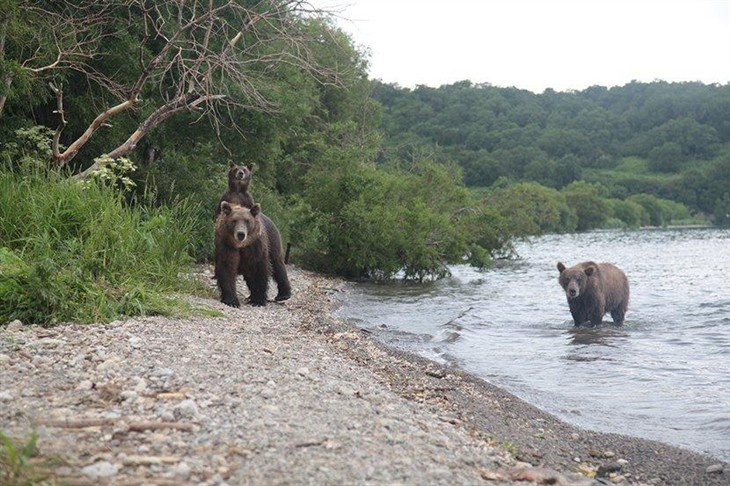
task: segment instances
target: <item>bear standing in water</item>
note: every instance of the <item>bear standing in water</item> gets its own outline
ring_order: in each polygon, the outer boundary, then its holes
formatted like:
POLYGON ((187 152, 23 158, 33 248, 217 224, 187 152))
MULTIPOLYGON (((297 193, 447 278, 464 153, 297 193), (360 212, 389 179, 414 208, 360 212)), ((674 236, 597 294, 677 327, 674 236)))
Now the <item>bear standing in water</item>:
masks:
POLYGON ((559 282, 566 294, 569 307, 576 326, 589 322, 593 325, 601 324, 604 314, 610 312, 615 324, 622 325, 629 301, 629 284, 624 272, 610 263, 597 263, 589 261, 567 268, 561 261, 556 265, 560 273, 559 282))
POLYGON ((273 277, 279 287, 275 301, 284 301, 291 297, 291 289, 284 261, 280 234, 274 223, 260 211, 260 206, 256 204, 249 208, 222 201, 220 205, 220 214, 216 220, 215 235, 215 275, 221 294, 221 303, 235 307, 240 306, 236 290, 236 279, 239 274, 243 276, 250 293, 249 302, 255 306, 266 306, 269 277, 273 277))

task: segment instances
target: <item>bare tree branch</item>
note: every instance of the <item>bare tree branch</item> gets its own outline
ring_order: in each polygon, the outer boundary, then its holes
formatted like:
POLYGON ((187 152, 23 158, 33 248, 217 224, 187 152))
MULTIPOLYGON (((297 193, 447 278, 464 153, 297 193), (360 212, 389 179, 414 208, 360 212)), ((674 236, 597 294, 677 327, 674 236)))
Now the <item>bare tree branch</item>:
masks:
MULTIPOLYGON (((238 108, 274 114, 277 108, 262 89, 274 74, 281 68, 298 70, 325 84, 342 84, 337 68, 326 68, 318 62, 314 50, 318 42, 307 30, 302 15, 314 16, 321 13, 302 0, 217 1, 159 0, 152 2, 141 0, 98 2, 91 0, 61 0, 49 3, 41 0, 20 0, 20 13, 38 21, 50 43, 23 46, 20 64, 31 76, 41 77, 62 70, 78 71, 118 103, 100 107, 100 112, 84 131, 61 152, 60 141, 70 115, 64 112, 62 87, 55 83, 50 86, 56 98, 59 123, 53 141, 53 160, 58 167, 66 166, 89 141, 100 127, 123 112, 143 113, 144 119, 124 142, 107 154, 114 159, 127 154, 154 128, 172 116, 184 112, 195 112, 199 117, 207 117, 216 131, 224 119, 238 129, 231 115, 238 108), (137 45, 124 71, 137 67, 136 77, 123 79, 115 72, 100 70, 98 60, 105 56, 105 39, 133 40, 137 45)), ((95 164, 76 176, 85 177, 99 167, 95 164)))

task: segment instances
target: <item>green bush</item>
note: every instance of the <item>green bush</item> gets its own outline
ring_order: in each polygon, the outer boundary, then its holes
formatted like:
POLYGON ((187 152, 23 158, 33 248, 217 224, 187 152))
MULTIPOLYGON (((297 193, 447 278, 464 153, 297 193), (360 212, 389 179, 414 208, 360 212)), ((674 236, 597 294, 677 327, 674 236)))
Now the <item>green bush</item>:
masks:
POLYGON ((601 228, 608 217, 608 203, 604 196, 605 189, 599 184, 593 184, 582 181, 576 181, 565 187, 562 191, 569 207, 574 210, 577 216, 577 222, 576 229, 580 231, 590 229, 601 228))
MULTIPOLYGON (((610 199, 608 201, 611 207, 612 219, 621 221, 623 223, 623 227, 634 228, 640 227, 644 222, 649 220, 649 216, 644 207, 637 203, 632 201, 626 200, 610 199)), ((611 227, 608 223, 605 227, 611 227)))
POLYGON ((730 228, 730 193, 725 193, 724 196, 716 201, 714 212, 714 224, 719 227, 724 228, 730 228))
POLYGON ((93 180, 82 183, 62 178, 56 174, 23 176, 0 169, 0 288, 0 323, 18 319, 27 322, 40 323, 109 321, 124 315, 177 313, 187 307, 170 297, 169 292, 192 289, 193 281, 180 276, 189 270, 190 235, 196 228, 195 207, 182 200, 172 207, 154 208, 137 199, 132 205, 125 202, 123 194, 108 182, 93 180))
POLYGON ((496 188, 487 200, 507 219, 511 234, 519 236, 534 235, 545 233, 561 233, 576 230, 577 218, 575 211, 569 207, 563 194, 556 190, 533 182, 526 182, 496 188))
POLYGON ((626 199, 627 202, 635 203, 641 205, 648 216, 642 216, 642 225, 661 226, 665 226, 674 223, 706 223, 705 219, 694 217, 691 213, 688 207, 683 204, 654 196, 649 194, 635 194, 626 199))
POLYGON ((350 277, 391 278, 399 274, 406 279, 438 278, 448 274, 446 264, 468 261, 479 267, 490 264, 490 253, 501 250, 509 243, 498 235, 501 222, 498 215, 481 204, 462 184, 460 171, 435 162, 419 161, 407 167, 379 167, 374 164, 340 158, 335 161, 325 159, 305 176, 303 195, 292 204, 294 214, 291 229, 292 240, 296 246, 296 257, 306 265, 318 270, 350 277))

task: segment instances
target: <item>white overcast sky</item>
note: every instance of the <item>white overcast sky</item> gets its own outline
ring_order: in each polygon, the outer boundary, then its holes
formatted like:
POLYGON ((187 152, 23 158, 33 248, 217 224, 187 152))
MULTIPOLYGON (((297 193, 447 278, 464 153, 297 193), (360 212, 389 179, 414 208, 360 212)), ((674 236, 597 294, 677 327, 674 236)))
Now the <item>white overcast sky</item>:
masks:
POLYGON ((505 87, 512 86, 540 93, 549 87, 558 91, 581 90, 592 85, 621 86, 633 80, 697 81, 730 84, 730 0, 311 0, 312 5, 337 12, 339 26, 349 33, 357 44, 369 51, 370 77, 405 87, 414 87, 420 84, 436 87, 462 80, 505 87))

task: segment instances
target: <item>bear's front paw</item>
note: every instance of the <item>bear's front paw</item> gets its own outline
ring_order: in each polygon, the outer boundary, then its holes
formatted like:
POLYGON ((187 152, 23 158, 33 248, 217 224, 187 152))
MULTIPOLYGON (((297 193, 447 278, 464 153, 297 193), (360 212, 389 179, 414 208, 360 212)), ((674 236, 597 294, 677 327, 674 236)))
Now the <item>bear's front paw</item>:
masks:
POLYGON ((286 293, 284 294, 279 294, 275 297, 275 301, 277 302, 281 302, 287 300, 291 297, 291 293, 286 293))
POLYGON ((235 297, 232 297, 228 298, 222 298, 220 301, 226 305, 237 308, 241 306, 239 300, 235 297))
POLYGON ((259 307, 265 306, 267 302, 265 298, 263 299, 252 299, 254 298, 250 299, 248 303, 252 306, 259 307))

